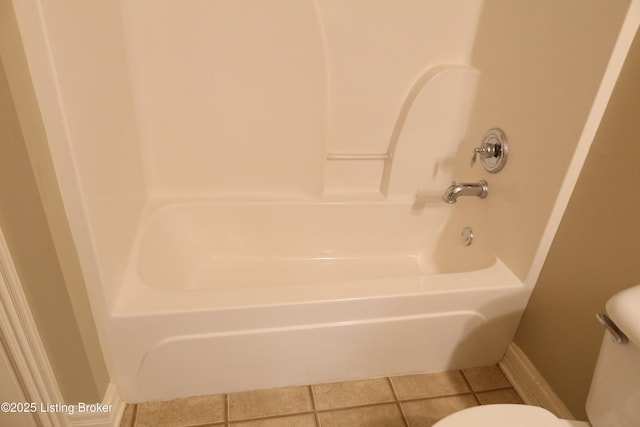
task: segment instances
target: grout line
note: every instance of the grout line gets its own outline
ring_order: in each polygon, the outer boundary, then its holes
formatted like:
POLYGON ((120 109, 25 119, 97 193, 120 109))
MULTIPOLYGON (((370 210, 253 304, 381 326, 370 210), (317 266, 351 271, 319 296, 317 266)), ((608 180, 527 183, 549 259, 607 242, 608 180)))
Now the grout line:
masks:
POLYGON ((228 425, 230 424, 230 397, 229 393, 225 393, 225 424, 228 425))
POLYGON ((499 387, 501 388, 497 388, 485 390, 481 390, 473 393, 474 396, 478 402, 479 405, 484 405, 480 400, 479 395, 482 394, 494 392, 499 391, 509 390, 513 390, 520 399, 521 400, 522 400, 513 387, 499 387))
POLYGON ((323 409, 318 409, 317 412, 321 413, 334 411, 338 410, 349 409, 353 409, 372 406, 386 405, 398 402, 394 399, 391 400, 388 400, 373 402, 357 404, 352 405, 335 407, 323 409))
POLYGON ((472 395, 478 406, 481 406, 482 404, 479 399, 474 388, 471 383, 471 382, 465 373, 464 370, 460 370, 461 373, 470 390, 472 395))
POLYGON ((306 410, 308 411, 297 412, 282 414, 276 414, 270 415, 260 416, 249 418, 242 418, 235 420, 229 421, 229 423, 241 423, 257 421, 285 418, 303 415, 313 415, 317 413, 312 410, 306 410))
POLYGON ((314 412, 314 416, 316 424, 317 427, 321 427, 321 423, 318 411, 318 406, 314 389, 313 385, 309 385, 309 391, 311 398, 312 405, 314 412))
POLYGON ((131 424, 131 427, 135 427, 137 423, 138 410, 139 406, 138 404, 134 404, 134 411, 131 424))
POLYGON ((429 396, 415 397, 407 398, 400 400, 399 403, 412 402, 426 400, 430 400, 446 398, 453 397, 471 395, 476 395, 472 392, 461 392, 463 393, 443 394, 445 395, 429 396))
POLYGON ((395 404, 399 402, 397 402, 392 400, 390 401, 379 402, 356 405, 341 407, 318 410, 318 413, 322 413, 342 411, 371 407, 389 405, 395 404))
POLYGON ((318 407, 316 398, 314 390, 313 385, 309 385, 308 387, 311 399, 312 407, 314 411, 318 411, 318 407))
MULTIPOLYGON (((257 421, 281 418, 303 415, 316 415, 316 419, 319 420, 319 414, 323 413, 341 411, 387 405, 400 403, 393 400, 391 401, 379 402, 335 408, 331 408, 315 410, 311 410, 282 414, 277 414, 253 417, 249 418, 240 418, 231 422, 238 422, 257 421)), ((426 400, 424 399, 413 399, 416 400, 426 400)))
POLYGON ((407 416, 406 416, 402 406, 400 402, 396 402, 395 404, 399 410, 403 421, 405 426, 408 427, 410 426, 407 416))
POLYGON ((474 393, 483 393, 488 392, 505 390, 514 388, 513 386, 509 385, 510 386, 499 387, 483 390, 474 391, 474 393))
POLYGON ((402 405, 401 405, 399 397, 396 389, 391 378, 392 377, 386 377, 393 394, 397 406, 400 411, 402 417, 405 424, 405 426, 410 427, 410 424, 402 405))
POLYGON ((474 398, 478 406, 481 406, 482 404, 479 399, 477 395, 474 393, 472 393, 472 395, 474 398))
POLYGON ((469 388, 474 394, 475 392, 475 390, 471 383, 471 382, 465 373, 464 370, 459 370, 459 371, 462 375, 462 376, 469 388))
POLYGON ((386 377, 387 380, 392 391, 393 396, 396 401, 400 401, 397 391, 391 379, 391 377, 386 377))
MULTIPOLYGON (((322 413, 341 411, 356 409, 394 404, 399 403, 394 401, 386 401, 384 402, 380 402, 365 404, 343 407, 322 409, 317 411, 311 410, 282 414, 277 414, 260 416, 248 418, 241 418, 231 422, 242 422, 266 420, 303 415, 316 415, 316 419, 319 419, 318 415, 322 413)), ((415 399, 419 401, 424 399, 415 399)))
POLYGON ((210 423, 206 422, 208 423, 192 424, 186 425, 183 427, 212 427, 223 426, 227 426, 226 422, 218 422, 210 423))
POLYGON ((498 363, 497 367, 507 380, 516 394, 520 399, 523 403, 525 403, 525 399, 520 394, 505 372, 506 371, 502 368, 501 363, 498 363))
POLYGON ((505 386, 485 389, 481 390, 477 390, 472 386, 470 381, 462 369, 461 372, 465 381, 468 385, 471 390, 474 397, 478 405, 483 405, 480 400, 478 396, 479 394, 492 392, 497 391, 513 389, 523 402, 524 402, 517 392, 509 380, 509 386, 505 386))

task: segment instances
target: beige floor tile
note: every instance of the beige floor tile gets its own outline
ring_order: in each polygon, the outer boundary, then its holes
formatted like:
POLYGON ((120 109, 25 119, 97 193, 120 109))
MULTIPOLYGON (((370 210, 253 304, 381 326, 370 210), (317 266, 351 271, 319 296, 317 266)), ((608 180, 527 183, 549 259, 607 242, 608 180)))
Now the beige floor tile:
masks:
POLYGON ((430 427, 436 422, 453 413, 471 407, 478 405, 472 394, 434 398, 429 399, 405 402, 400 403, 409 423, 409 427, 430 427))
POLYGON ((231 427, 317 427, 314 414, 305 414, 303 415, 298 415, 265 419, 261 420, 256 420, 233 423, 230 424, 231 427))
POLYGON ((133 427, 135 419, 136 408, 137 409, 135 404, 127 404, 120 423, 120 427, 133 427))
POLYGON ((314 385, 313 389, 318 409, 331 409, 370 404, 394 401, 395 398, 387 378, 378 378, 376 379, 349 381, 314 385))
POLYGON ((522 404, 523 402, 521 398, 513 388, 497 390, 476 393, 476 395, 481 404, 490 404, 511 403, 522 404))
POLYGON ((506 377, 502 372, 498 366, 494 365, 492 366, 488 366, 468 369, 464 369, 463 372, 474 391, 483 391, 511 387, 511 385, 506 377))
POLYGON ((290 387, 234 393, 229 393, 229 416, 232 421, 270 416, 284 415, 309 411, 313 410, 310 391, 309 387, 304 386, 298 387, 290 387))
POLYGON ((320 413, 320 422, 322 427, 404 427, 405 425, 402 415, 396 404, 383 404, 379 405, 330 411, 320 413))
POLYGON ((469 392, 470 390, 468 385, 460 371, 453 371, 449 372, 430 374, 421 374, 400 376, 390 378, 398 395, 399 399, 407 399, 442 396, 469 392))
POLYGON ((166 427, 204 424, 211 424, 225 421, 225 395, 210 395, 167 401, 143 403, 138 405, 138 410, 135 427, 158 426, 166 427))

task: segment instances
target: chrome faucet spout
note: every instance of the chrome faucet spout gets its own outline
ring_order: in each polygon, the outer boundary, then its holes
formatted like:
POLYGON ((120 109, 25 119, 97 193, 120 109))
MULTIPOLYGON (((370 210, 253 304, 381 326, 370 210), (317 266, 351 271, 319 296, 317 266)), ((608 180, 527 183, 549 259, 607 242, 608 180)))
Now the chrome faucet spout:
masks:
POLYGON ((483 199, 487 197, 488 191, 488 184, 486 180, 481 180, 477 183, 459 183, 453 182, 452 185, 447 188, 442 198, 446 203, 451 204, 456 203, 459 196, 475 196, 483 199))

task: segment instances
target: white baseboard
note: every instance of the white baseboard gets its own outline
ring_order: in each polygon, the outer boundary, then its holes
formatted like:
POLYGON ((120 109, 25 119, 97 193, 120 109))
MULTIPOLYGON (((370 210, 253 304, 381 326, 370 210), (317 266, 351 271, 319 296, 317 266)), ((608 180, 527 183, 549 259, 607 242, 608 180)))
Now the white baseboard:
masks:
POLYGON ((558 418, 572 420, 576 418, 573 415, 552 389, 546 381, 525 354, 515 343, 511 342, 503 358, 499 363, 500 367, 518 393, 526 404, 542 407, 554 413, 558 418))
POLYGON ((67 414, 67 426, 72 427, 115 427, 119 426, 126 404, 121 398, 114 383, 110 383, 107 389, 102 402, 97 406, 85 408, 85 412, 81 412, 76 406, 73 414, 67 414))

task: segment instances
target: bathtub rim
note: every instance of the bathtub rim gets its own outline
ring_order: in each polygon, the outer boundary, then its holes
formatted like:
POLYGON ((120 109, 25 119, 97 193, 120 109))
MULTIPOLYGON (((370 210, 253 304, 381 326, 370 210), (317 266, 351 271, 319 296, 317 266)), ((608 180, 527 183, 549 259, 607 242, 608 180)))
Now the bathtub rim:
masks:
MULTIPOLYGON (((139 251, 146 227, 155 217, 168 209, 210 206, 272 206, 325 205, 340 206, 344 205, 405 206, 413 216, 414 201, 404 198, 391 199, 364 195, 360 199, 334 197, 326 199, 269 196, 237 199, 233 197, 204 197, 154 198, 147 203, 140 217, 125 271, 119 285, 116 297, 108 309, 111 316, 145 315, 244 308, 260 306, 273 306, 371 298, 382 298, 433 293, 463 292, 472 289, 496 289, 508 287, 526 288, 522 281, 498 258, 494 256, 492 264, 476 270, 371 279, 340 281, 325 283, 256 287, 205 289, 173 289, 154 287, 145 282, 138 271, 139 251)), ((424 209, 450 210, 452 206, 445 203, 429 203, 422 206, 418 214, 424 209)))
POLYGON ((138 316, 172 314, 218 310, 231 310, 257 307, 291 305, 366 299, 379 299, 417 295, 467 292, 473 290, 526 289, 525 284, 511 272, 501 260, 496 259, 493 265, 479 270, 457 273, 448 273, 407 277, 393 277, 378 279, 344 281, 320 285, 316 284, 249 288, 201 290, 173 290, 154 288, 145 283, 130 266, 115 305, 110 310, 111 316, 138 316))

